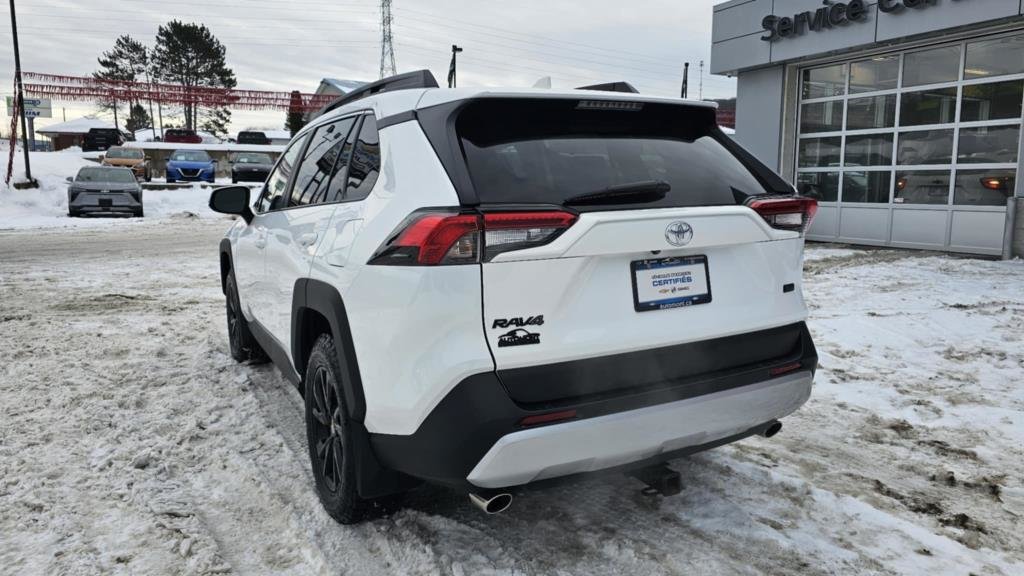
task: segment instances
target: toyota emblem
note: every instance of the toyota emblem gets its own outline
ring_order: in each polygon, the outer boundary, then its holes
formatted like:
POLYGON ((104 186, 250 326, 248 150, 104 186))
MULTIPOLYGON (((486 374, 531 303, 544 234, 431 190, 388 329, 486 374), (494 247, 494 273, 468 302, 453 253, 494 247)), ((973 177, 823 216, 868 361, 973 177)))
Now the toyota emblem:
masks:
POLYGON ((693 238, 693 229, 688 223, 681 221, 677 221, 670 224, 666 229, 665 234, 665 238, 668 243, 674 246, 683 246, 688 244, 693 238))

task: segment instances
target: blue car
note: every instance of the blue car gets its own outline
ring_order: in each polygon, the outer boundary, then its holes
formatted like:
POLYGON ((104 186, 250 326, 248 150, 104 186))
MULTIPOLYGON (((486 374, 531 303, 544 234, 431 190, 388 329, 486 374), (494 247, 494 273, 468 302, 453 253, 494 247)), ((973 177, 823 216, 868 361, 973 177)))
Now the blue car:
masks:
POLYGON ((166 182, 171 183, 182 181, 205 181, 213 184, 215 179, 217 162, 211 158, 207 152, 202 150, 176 150, 170 157, 166 165, 166 182))

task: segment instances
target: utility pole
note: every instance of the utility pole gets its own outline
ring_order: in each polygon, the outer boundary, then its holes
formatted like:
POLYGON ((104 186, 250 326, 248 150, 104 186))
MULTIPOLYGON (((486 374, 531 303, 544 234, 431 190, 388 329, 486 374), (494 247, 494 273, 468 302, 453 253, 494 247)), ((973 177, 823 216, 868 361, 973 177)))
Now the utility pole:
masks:
POLYGON ((703 101, 703 79, 704 61, 701 59, 699 68, 700 68, 699 91, 699 99, 703 101))
POLYGON ((397 74, 393 44, 392 21, 392 17, 391 10, 392 0, 381 0, 380 8, 381 12, 381 30, 382 34, 381 47, 380 70, 380 78, 390 77, 397 74))
POLYGON ((12 28, 12 34, 14 49, 16 84, 16 97, 18 104, 17 108, 21 111, 21 124, 23 143, 23 149, 26 177, 29 183, 34 187, 34 181, 31 174, 30 161, 30 156, 24 99, 20 53, 18 37, 15 4, 15 0, 9 0, 12 28))
POLYGON ((689 62, 684 62, 684 71, 681 90, 681 98, 686 99, 688 96, 688 82, 689 62))
POLYGON ((457 85, 457 76, 456 72, 457 60, 457 54, 462 52, 463 48, 453 44, 452 47, 452 55, 448 77, 448 88, 455 88, 457 85))

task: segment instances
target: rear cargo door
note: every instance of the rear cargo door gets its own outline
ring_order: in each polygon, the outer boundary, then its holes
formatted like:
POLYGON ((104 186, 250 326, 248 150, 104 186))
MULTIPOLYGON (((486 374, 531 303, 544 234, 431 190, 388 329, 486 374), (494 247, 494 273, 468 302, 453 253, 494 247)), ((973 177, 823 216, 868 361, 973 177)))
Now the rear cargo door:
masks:
POLYGON ((515 401, 533 405, 651 385, 758 363, 788 354, 796 344, 805 310, 799 291, 802 233, 775 229, 743 202, 767 191, 763 183, 730 150, 714 126, 713 111, 690 106, 599 101, 494 101, 477 102, 462 113, 457 124, 468 168, 486 222, 482 267, 484 328, 500 376, 515 401))

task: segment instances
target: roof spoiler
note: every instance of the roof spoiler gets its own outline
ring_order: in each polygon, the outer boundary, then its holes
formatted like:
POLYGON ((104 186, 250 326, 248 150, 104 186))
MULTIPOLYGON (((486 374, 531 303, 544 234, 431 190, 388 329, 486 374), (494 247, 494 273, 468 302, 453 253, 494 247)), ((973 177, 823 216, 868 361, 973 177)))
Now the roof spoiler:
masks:
POLYGON ((636 88, 627 82, 623 81, 617 81, 619 82, 614 82, 585 86, 579 87, 578 90, 587 90, 600 91, 617 92, 638 94, 639 92, 636 88))
POLYGON ((366 97, 379 93, 410 89, 429 88, 438 88, 439 86, 435 78, 429 70, 425 69, 401 74, 379 80, 360 87, 344 95, 322 108, 314 117, 318 117, 337 108, 366 97))

